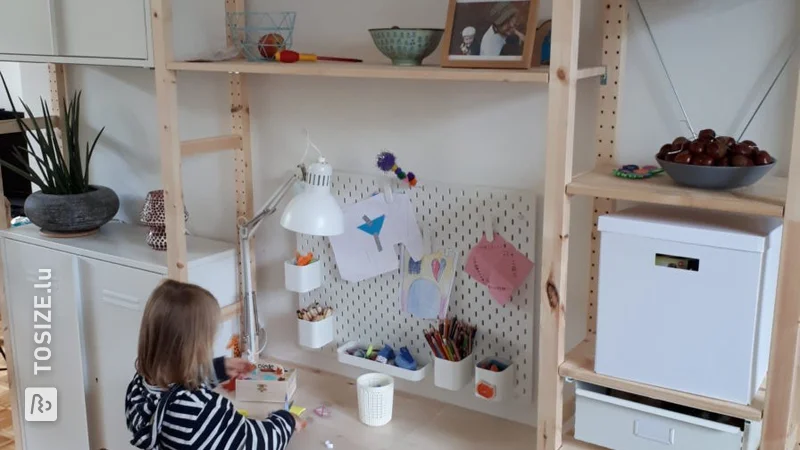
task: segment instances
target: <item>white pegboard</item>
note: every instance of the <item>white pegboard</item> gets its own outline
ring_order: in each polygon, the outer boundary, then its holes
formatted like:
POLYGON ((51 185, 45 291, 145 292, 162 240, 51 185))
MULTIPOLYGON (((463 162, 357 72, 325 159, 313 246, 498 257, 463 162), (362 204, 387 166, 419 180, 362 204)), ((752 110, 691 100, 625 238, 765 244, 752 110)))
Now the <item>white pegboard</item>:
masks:
MULTIPOLYGON (((426 183, 406 190, 415 208, 417 221, 425 234, 431 237, 433 249, 450 247, 458 251, 457 274, 450 300, 448 317, 454 315, 478 326, 476 353, 478 360, 487 357, 499 357, 512 360, 517 364, 516 398, 531 401, 534 375, 534 278, 537 271, 535 267, 523 287, 515 293, 510 304, 503 307, 489 297, 488 289, 468 276, 463 269, 469 251, 481 238, 483 230, 483 212, 491 210, 494 221, 494 229, 535 263, 535 204, 532 192, 426 183)), ((422 334, 434 321, 417 319, 401 311, 399 294, 401 279, 399 270, 357 283, 343 281, 339 276, 333 252, 327 239, 298 234, 298 249, 304 252, 311 251, 320 258, 323 265, 323 287, 301 296, 302 307, 317 301, 336 309, 335 342, 337 346, 350 340, 365 344, 388 344, 396 348, 407 346, 415 356, 430 358, 430 350, 422 334)), ((333 180, 333 193, 346 204, 351 204, 377 193, 387 181, 386 177, 336 173, 333 180)), ((327 348, 335 354, 336 346, 332 345, 327 348)))

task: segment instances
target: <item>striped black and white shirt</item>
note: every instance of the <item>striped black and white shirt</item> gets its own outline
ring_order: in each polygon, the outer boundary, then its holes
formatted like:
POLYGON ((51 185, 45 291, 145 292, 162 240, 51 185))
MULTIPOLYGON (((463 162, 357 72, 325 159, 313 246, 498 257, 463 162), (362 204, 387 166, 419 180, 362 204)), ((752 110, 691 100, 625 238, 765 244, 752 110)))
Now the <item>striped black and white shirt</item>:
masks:
MULTIPOLYGON (((127 427, 133 434, 131 444, 140 449, 151 450, 284 450, 295 429, 295 420, 288 411, 277 411, 264 421, 249 419, 239 414, 230 401, 212 390, 212 386, 208 385, 193 391, 175 385, 169 390, 148 385, 140 375, 136 374, 128 387, 125 404, 127 427)), ((217 359, 214 363, 221 381, 220 371, 222 359, 217 359)))

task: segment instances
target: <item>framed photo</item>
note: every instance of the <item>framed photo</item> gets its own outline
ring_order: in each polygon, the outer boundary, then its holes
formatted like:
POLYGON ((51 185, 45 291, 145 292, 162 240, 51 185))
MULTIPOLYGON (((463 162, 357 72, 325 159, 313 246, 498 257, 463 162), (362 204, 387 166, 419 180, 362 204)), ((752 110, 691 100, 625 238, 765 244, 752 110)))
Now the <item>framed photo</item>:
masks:
POLYGON ((536 36, 538 5, 538 0, 450 0, 442 54, 442 67, 484 68, 511 68, 526 69, 532 66, 536 36))

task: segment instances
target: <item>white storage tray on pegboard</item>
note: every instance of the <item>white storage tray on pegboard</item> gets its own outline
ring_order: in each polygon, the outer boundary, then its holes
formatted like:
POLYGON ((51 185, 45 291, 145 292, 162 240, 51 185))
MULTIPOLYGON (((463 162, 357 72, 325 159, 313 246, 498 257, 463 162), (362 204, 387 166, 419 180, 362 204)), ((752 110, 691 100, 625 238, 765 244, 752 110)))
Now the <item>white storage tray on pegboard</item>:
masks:
POLYGON ((457 392, 473 381, 475 369, 475 359, 473 354, 459 361, 451 361, 434 357, 434 383, 437 387, 457 392))
POLYGON ((352 341, 340 346, 337 350, 337 360, 341 363, 358 367, 375 372, 383 373, 394 377, 416 382, 423 380, 427 376, 429 364, 417 358, 418 369, 414 371, 405 369, 395 366, 381 363, 364 358, 361 358, 348 354, 347 351, 359 345, 357 342, 352 341))
POLYGON ((316 349, 323 347, 333 341, 334 337, 334 328, 335 316, 331 316, 319 321, 310 321, 301 319, 297 319, 298 323, 298 344, 304 347, 316 349))
POLYGON ((315 260, 304 266, 295 265, 291 259, 284 262, 285 276, 285 286, 286 290, 299 293, 306 293, 314 290, 320 287, 322 283, 322 265, 319 260, 315 260))
POLYGON ((475 371, 475 396, 489 401, 503 401, 514 397, 515 379, 515 364, 510 361, 504 360, 500 358, 486 358, 477 364, 475 371), (505 368, 498 371, 482 368, 495 364, 505 368))

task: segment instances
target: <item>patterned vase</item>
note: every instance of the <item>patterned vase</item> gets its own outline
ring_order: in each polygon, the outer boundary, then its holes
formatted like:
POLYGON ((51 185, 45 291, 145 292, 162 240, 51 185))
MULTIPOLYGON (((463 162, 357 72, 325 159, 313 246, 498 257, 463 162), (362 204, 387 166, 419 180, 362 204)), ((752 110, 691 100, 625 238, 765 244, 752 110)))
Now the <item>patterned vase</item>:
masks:
MULTIPOLYGON (((148 192, 140 216, 141 222, 149 226, 150 229, 146 237, 146 241, 149 246, 156 250, 163 251, 167 250, 167 245, 165 219, 165 202, 163 190, 156 190, 148 192)), ((188 212, 184 208, 184 219, 188 221, 188 212)))

